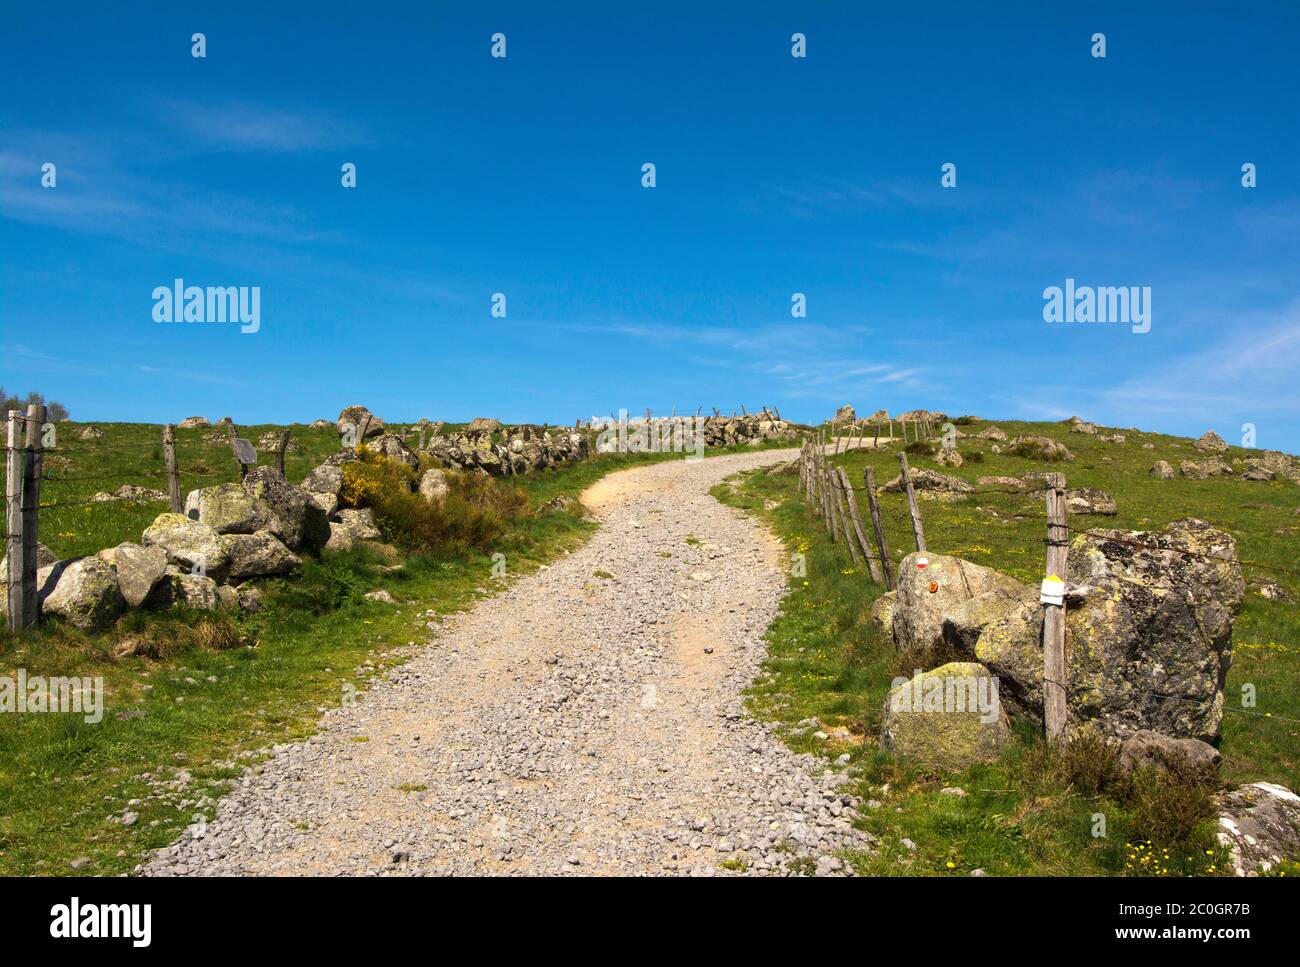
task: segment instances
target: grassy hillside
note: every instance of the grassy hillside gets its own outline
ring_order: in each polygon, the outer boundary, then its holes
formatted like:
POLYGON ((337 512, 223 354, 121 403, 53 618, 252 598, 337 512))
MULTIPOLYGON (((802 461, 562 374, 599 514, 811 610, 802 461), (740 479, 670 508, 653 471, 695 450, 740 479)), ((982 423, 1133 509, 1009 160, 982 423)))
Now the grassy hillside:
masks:
MULTIPOLYGON (((807 555, 807 577, 790 579, 791 592, 769 633, 771 678, 755 685, 750 698, 756 714, 783 722, 792 746, 834 757, 846 753, 863 769, 859 792, 881 805, 867 814, 866 826, 883 840, 880 856, 853 858, 861 872, 962 874, 979 867, 991 874, 1111 874, 1152 870, 1136 846, 1158 822, 1151 802, 1142 808, 1081 787, 1069 765, 1054 760, 1033 729, 1023 722, 1001 762, 957 775, 929 774, 883 755, 874 745, 889 680, 903 672, 892 642, 882 639, 870 624, 870 604, 883 590, 850 561, 846 547, 829 542, 819 521, 797 495, 798 474, 757 471, 717 490, 718 497, 767 518, 790 549, 807 555), (1092 817, 1098 811, 1108 816, 1108 836, 1092 837, 1092 817), (945 785, 962 786, 970 795, 960 798, 938 794, 945 785), (806 721, 814 716, 830 738, 819 741, 806 721)), ((1237 538, 1249 589, 1234 631, 1234 660, 1228 683, 1222 746, 1225 782, 1268 780, 1300 788, 1300 610, 1254 593, 1259 583, 1276 582, 1300 593, 1295 556, 1300 488, 1293 482, 1154 480, 1146 473, 1158 458, 1174 463, 1203 456, 1185 439, 1128 431, 1125 443, 1105 443, 1062 425, 995 421, 1009 436, 1030 432, 1063 441, 1075 454, 1075 461, 1053 464, 991 453, 989 441, 962 438, 958 446, 968 462, 952 471, 924 455, 909 454, 909 463, 975 481, 980 476, 1015 476, 1043 468, 1064 472, 1070 486, 1098 487, 1115 495, 1117 517, 1072 517, 1071 526, 1152 529, 1178 517, 1199 516, 1229 531, 1237 538), (1240 710, 1241 685, 1254 684, 1259 702, 1251 715, 1240 710)), ((1042 494, 984 493, 955 502, 921 500, 928 546, 1036 582, 1042 578, 1045 526, 1042 494)), ((868 462, 881 485, 897 474, 900 444, 885 451, 856 450, 835 458, 859 487, 868 462)), ((904 495, 886 493, 880 500, 895 562, 914 547, 904 495)), ((1214 855, 1188 852, 1155 868, 1177 872, 1219 872, 1214 855)), ((1213 848, 1203 827, 1199 840, 1213 848)), ((1226 457, 1249 455, 1235 448, 1226 457)), ((962 427, 972 433, 986 424, 962 427)))

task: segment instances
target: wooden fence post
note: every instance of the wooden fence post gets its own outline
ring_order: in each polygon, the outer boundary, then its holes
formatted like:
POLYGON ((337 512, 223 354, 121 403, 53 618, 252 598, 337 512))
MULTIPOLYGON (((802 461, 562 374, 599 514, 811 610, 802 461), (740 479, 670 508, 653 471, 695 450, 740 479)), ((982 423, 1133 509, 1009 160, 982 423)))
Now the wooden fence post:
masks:
POLYGON ((849 549, 854 565, 860 563, 860 555, 854 546, 854 542, 847 513, 846 514, 843 492, 840 481, 840 476, 843 472, 841 468, 833 467, 830 470, 832 485, 832 490, 835 500, 835 508, 837 512, 837 522, 844 540, 849 549))
POLYGON ((910 476, 910 470, 905 452, 900 452, 898 456, 901 470, 901 476, 904 486, 912 521, 917 551, 926 552, 926 545, 923 530, 921 517, 910 476))
POLYGON ((833 472, 828 463, 824 468, 824 475, 826 480, 828 500, 828 508, 832 541, 838 543, 841 537, 837 508, 838 504, 833 472))
MULTIPOLYGON (((281 476, 285 476, 285 454, 290 438, 290 430, 287 428, 282 430, 277 449, 276 458, 276 466, 281 476)), ((405 427, 403 432, 405 437, 405 427)))
POLYGON ((867 541, 857 501, 851 483, 847 474, 841 466, 838 470, 841 487, 846 496, 851 518, 852 526, 858 543, 868 563, 872 580, 876 583, 881 583, 882 579, 880 568, 871 544, 867 541))
POLYGON ((39 604, 37 587, 38 557, 37 551, 39 524, 40 490, 44 453, 42 428, 46 419, 45 405, 31 404, 27 409, 25 440, 26 460, 23 479, 22 520, 23 554, 22 565, 23 605, 22 628, 35 627, 39 618, 39 604))
POLYGON ((7 628, 11 631, 20 631, 25 611, 23 578, 24 568, 23 517, 22 508, 23 454, 20 431, 24 415, 18 410, 10 410, 7 415, 6 442, 6 538, 7 628))
POLYGON ((869 511, 871 516, 874 534, 884 575, 885 586, 889 590, 894 590, 894 583, 891 571, 891 565, 886 537, 882 522, 877 499, 874 471, 872 467, 867 466, 864 471, 864 481, 868 495, 869 511))
MULTIPOLYGON (((1061 604, 1044 600, 1043 647, 1043 687, 1045 732, 1050 743, 1064 738, 1067 719, 1067 672, 1065 656, 1065 609, 1063 583, 1061 604)), ((1046 495, 1048 523, 1047 558, 1047 576, 1064 582, 1067 567, 1068 541, 1066 482, 1063 474, 1053 473, 1046 478, 1047 491, 1046 495)))
POLYGON ((171 424, 166 424, 163 430, 163 445, 170 511, 176 514, 182 513, 182 508, 178 467, 176 454, 175 431, 175 426, 171 424))

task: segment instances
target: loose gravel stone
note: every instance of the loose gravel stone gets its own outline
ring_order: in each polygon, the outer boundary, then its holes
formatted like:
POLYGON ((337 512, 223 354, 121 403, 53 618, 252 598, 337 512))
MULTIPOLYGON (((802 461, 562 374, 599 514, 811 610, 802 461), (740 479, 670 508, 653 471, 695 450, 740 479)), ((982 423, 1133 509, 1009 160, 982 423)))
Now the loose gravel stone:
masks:
POLYGON ((742 692, 762 670, 764 632, 784 595, 787 563, 779 543, 752 519, 715 501, 707 491, 730 474, 797 457, 788 449, 659 464, 608 475, 582 496, 603 525, 581 549, 519 580, 466 613, 432 623, 432 639, 396 668, 376 656, 361 669, 374 677, 362 700, 323 713, 318 734, 303 742, 274 746, 265 762, 244 771, 207 825, 153 854, 136 871, 144 875, 705 875, 848 875, 852 868, 836 854, 845 849, 870 850, 872 838, 851 825, 860 802, 840 788, 847 777, 822 758, 793 752, 743 709, 742 692))

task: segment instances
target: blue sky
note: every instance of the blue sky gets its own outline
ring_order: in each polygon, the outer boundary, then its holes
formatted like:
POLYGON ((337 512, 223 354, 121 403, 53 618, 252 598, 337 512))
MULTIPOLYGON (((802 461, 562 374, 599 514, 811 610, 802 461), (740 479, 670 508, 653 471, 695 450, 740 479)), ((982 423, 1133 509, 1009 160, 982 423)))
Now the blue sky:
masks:
POLYGON ((10 8, 0 46, 0 383, 64 400, 78 419, 172 421, 197 413, 249 423, 315 419, 360 401, 390 420, 473 418, 563 422, 616 410, 778 405, 787 417, 812 421, 851 401, 860 411, 921 406, 992 417, 1057 419, 1076 413, 1106 424, 1196 434, 1211 426, 1236 443, 1244 421, 1256 424, 1259 446, 1300 450, 1300 81, 1295 70, 1300 8, 1293 4, 1120 3, 869 3, 77 4, 10 8), (261 286, 261 329, 154 323, 151 290, 179 276, 189 284, 261 286), (1043 322, 1044 287, 1078 284, 1152 286, 1152 329, 1043 322), (790 317, 791 293, 807 294, 807 318, 790 317), (491 34, 505 32, 508 57, 490 58, 491 34), (789 56, 793 32, 807 34, 807 58, 789 56), (357 189, 340 186, 342 163, 357 164, 357 189), (491 293, 506 293, 507 318, 490 316, 491 293), (943 163, 957 165, 957 189, 939 186, 943 163), (1107 58, 1089 56, 1095 31, 1107 34, 1107 58), (1244 162, 1257 164, 1258 188, 1240 186, 1244 162), (193 32, 206 33, 207 58, 190 56, 193 32), (57 188, 40 186, 43 163, 57 164, 57 188), (641 188, 642 163, 657 165, 657 187, 641 188))

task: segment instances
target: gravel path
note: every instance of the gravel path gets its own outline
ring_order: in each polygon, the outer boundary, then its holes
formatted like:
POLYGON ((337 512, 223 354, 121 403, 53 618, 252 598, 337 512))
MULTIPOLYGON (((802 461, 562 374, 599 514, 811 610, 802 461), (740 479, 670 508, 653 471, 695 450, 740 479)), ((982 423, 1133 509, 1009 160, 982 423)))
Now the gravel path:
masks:
POLYGON ((786 564, 779 544, 759 524, 708 496, 707 490, 731 473, 798 457, 792 449, 659 464, 610 475, 582 496, 603 525, 585 546, 463 614, 451 617, 409 661, 376 682, 354 706, 325 713, 319 733, 302 743, 275 747, 272 757, 237 780, 212 822, 153 855, 137 872, 148 875, 718 874, 837 873, 843 868, 834 850, 867 842, 850 824, 856 800, 836 789, 840 778, 815 757, 795 754, 742 711, 741 691, 761 671, 763 631, 778 611, 786 564))

